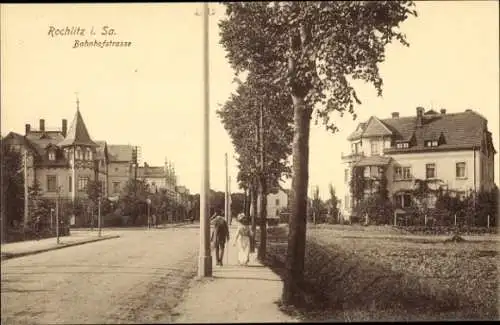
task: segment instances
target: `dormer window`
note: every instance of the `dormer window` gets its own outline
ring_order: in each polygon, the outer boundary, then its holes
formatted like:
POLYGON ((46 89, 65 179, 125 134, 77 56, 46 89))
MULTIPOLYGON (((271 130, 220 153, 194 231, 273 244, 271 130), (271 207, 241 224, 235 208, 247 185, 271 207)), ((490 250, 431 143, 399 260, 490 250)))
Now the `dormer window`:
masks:
POLYGON ((396 146, 396 148, 401 149, 405 148, 409 148, 409 143, 407 142, 400 142, 402 143, 397 143, 396 146))
POLYGON ((437 147, 438 145, 438 141, 436 140, 426 140, 424 144, 425 144, 425 147, 437 147))
POLYGON ((48 153, 48 158, 51 162, 52 161, 56 160, 56 152, 54 150, 50 150, 48 153))
POLYGON ((90 148, 87 148, 87 158, 88 160, 92 160, 92 152, 90 148))

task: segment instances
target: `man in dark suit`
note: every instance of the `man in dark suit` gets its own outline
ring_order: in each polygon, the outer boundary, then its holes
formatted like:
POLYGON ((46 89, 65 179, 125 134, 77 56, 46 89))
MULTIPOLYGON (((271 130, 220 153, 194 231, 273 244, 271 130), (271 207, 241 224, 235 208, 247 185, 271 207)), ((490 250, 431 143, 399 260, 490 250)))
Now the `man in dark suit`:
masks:
POLYGON ((223 260, 225 244, 230 238, 229 233, 229 229, 226 221, 223 215, 222 211, 219 210, 215 217, 212 220, 213 226, 213 230, 211 236, 211 240, 213 245, 215 249, 216 261, 216 265, 223 266, 223 260))

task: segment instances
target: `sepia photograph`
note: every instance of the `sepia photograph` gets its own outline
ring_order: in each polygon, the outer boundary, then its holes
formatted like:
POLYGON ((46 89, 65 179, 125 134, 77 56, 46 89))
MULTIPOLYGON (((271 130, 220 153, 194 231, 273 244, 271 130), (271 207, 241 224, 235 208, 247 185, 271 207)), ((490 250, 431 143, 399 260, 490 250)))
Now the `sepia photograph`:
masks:
POLYGON ((486 321, 500 321, 499 261, 500 241, 499 227, 500 29, 498 1, 415 1, 193 2, 0 4, 0 152, 1 324, 105 324, 486 321))

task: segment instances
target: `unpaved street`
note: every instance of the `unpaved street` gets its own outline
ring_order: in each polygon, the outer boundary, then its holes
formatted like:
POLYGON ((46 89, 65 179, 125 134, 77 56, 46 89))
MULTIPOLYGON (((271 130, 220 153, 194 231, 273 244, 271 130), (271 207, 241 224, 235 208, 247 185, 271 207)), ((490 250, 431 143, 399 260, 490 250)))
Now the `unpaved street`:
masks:
POLYGON ((195 273, 198 250, 198 228, 194 226, 165 229, 117 231, 122 237, 4 261, 1 265, 2 284, 1 297, 1 324, 94 323, 144 323, 169 320, 171 310, 177 302, 190 277, 195 273))

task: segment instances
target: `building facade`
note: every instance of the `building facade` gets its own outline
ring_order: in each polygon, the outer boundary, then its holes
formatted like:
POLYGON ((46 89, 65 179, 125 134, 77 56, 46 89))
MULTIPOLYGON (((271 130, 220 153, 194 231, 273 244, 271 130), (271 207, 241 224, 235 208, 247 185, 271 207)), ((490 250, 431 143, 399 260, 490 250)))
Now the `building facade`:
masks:
MULTIPOLYGON (((25 166, 24 170, 26 182, 26 188, 31 187, 37 182, 40 187, 42 196, 49 199, 57 198, 74 200, 87 198, 86 190, 89 181, 99 180, 102 184, 102 193, 112 201, 116 201, 127 182, 137 176, 137 179, 143 178, 147 180, 153 188, 165 188, 173 199, 178 199, 176 176, 170 163, 165 163, 164 167, 136 167, 137 158, 137 147, 130 145, 115 145, 109 144, 105 141, 92 141, 79 108, 79 101, 77 101, 77 109, 73 120, 68 130, 66 118, 62 120, 61 128, 53 129, 46 129, 44 119, 40 119, 38 129, 34 129, 30 124, 25 124, 25 135, 10 132, 2 141, 23 153, 25 166)), ((181 194, 190 193, 185 189, 181 194)), ((29 216, 25 215, 26 223, 29 216)))
POLYGON ((279 189, 276 193, 272 193, 268 194, 267 201, 267 216, 270 218, 277 218, 279 217, 279 213, 285 209, 288 208, 288 194, 285 190, 281 189, 279 189))
POLYGON ((351 216, 355 203, 349 190, 353 167, 362 168, 364 180, 371 180, 364 190, 365 194, 373 193, 381 177, 385 177, 390 198, 396 207, 403 209, 415 204, 411 192, 416 186, 416 180, 425 180, 435 189, 446 189, 457 195, 466 195, 469 191, 489 190, 494 187, 494 157, 496 153, 492 140, 492 136, 487 127, 487 120, 479 114, 471 110, 458 113, 448 113, 443 109, 439 113, 432 110, 425 111, 423 107, 417 107, 415 116, 407 117, 399 117, 399 113, 392 113, 392 118, 382 119, 372 116, 365 122, 359 124, 354 132, 348 137, 350 152, 341 157, 345 167, 344 171, 345 193, 342 209, 343 216, 351 216))

